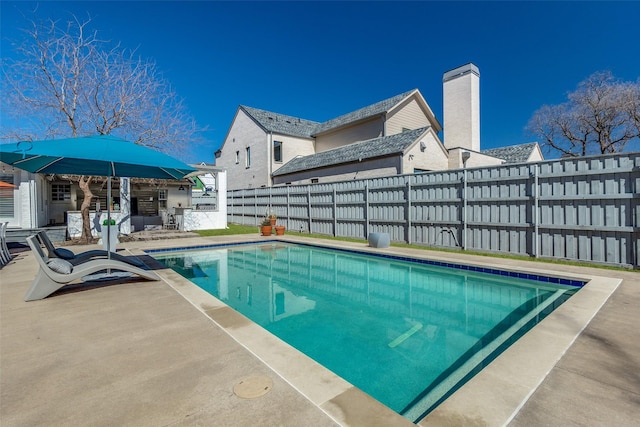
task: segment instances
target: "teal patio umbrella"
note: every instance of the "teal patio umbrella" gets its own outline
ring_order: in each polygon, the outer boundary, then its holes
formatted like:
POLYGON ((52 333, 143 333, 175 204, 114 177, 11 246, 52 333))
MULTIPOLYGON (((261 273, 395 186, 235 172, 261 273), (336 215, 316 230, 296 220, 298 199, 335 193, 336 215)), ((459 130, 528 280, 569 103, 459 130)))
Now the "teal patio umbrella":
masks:
MULTIPOLYGON (((108 198, 111 198, 111 177, 153 178, 160 179, 183 179, 187 175, 197 170, 168 155, 147 147, 109 135, 94 136, 49 140, 25 141, 0 145, 0 162, 34 173, 51 174, 66 174, 107 177, 108 198)), ((110 206, 107 204, 108 227, 110 227, 110 206)))

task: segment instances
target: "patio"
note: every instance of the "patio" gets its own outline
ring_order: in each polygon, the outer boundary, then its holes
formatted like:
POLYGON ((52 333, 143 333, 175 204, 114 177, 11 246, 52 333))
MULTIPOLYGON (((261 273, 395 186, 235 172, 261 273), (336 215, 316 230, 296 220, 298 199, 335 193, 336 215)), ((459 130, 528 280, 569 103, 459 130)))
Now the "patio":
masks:
MULTIPOLYGON (((92 287, 72 286, 44 300, 26 303, 22 298, 38 268, 28 252, 20 252, 9 265, 0 270, 0 416, 3 426, 52 425, 244 425, 323 426, 336 425, 367 426, 412 425, 361 392, 328 377, 324 386, 301 392, 271 369, 261 358, 232 338, 229 331, 242 330, 233 314, 227 313, 224 328, 219 317, 212 322, 214 308, 185 299, 180 293, 192 292, 178 275, 168 270, 157 271, 164 280, 160 282, 127 282, 96 285, 92 287), (240 382, 268 376, 274 386, 263 396, 251 399, 242 398, 234 393, 234 386, 240 382)), ((640 417, 640 331, 640 284, 638 273, 544 264, 546 270, 620 278, 624 280, 511 422, 511 426, 553 425, 634 425, 640 417)), ((241 240, 259 240, 258 234, 212 238, 198 237, 126 242, 118 246, 136 254, 145 249, 202 245, 241 240)), ((420 425, 468 425, 482 421, 477 413, 463 411, 425 419, 420 425)), ((497 265, 532 267, 529 262, 420 251, 424 255, 449 258, 456 261, 491 262, 497 265)), ((75 251, 90 250, 93 246, 71 248, 75 251)), ((302 368, 297 375, 304 377, 310 372, 302 368)), ((405 255, 415 250, 396 249, 405 255)), ((303 237, 285 236, 289 239, 309 240, 303 237)), ((289 361, 295 367, 298 359, 289 361)))

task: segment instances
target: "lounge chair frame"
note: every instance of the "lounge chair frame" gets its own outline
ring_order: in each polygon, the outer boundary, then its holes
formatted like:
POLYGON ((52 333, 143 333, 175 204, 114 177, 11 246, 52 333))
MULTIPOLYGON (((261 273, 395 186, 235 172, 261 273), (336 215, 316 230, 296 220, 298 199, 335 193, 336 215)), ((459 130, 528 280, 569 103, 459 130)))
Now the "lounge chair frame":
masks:
POLYGON ((7 264, 12 260, 12 256, 8 248, 6 241, 6 233, 8 226, 8 222, 3 222, 0 226, 0 266, 3 266, 7 264))
POLYGON ((127 272, 135 274, 147 280, 160 280, 159 276, 152 271, 142 269, 133 265, 114 259, 90 259, 74 265, 72 271, 68 274, 59 273, 51 269, 47 264, 49 259, 40 245, 38 237, 35 234, 26 238, 28 244, 40 268, 33 282, 24 297, 25 301, 39 300, 45 298, 64 286, 75 281, 81 281, 83 277, 106 270, 127 272))
POLYGON ((56 258, 64 259, 75 265, 94 258, 109 258, 124 262, 139 267, 144 267, 144 263, 136 257, 130 257, 124 256, 115 252, 111 252, 104 250, 91 250, 70 256, 71 251, 62 251, 58 248, 56 248, 45 231, 41 230, 36 233, 38 239, 47 251, 47 255, 49 259, 56 258))

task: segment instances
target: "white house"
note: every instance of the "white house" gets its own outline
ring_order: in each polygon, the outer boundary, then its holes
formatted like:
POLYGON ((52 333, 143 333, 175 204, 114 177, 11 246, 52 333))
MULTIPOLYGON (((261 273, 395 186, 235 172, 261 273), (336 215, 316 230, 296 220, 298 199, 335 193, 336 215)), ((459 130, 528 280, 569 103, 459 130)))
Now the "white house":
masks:
POLYGON ((443 74, 444 106, 444 142, 437 136, 443 129, 419 90, 414 89, 322 123, 245 106, 239 107, 228 131, 221 149, 216 152, 216 165, 227 169, 230 189, 251 188, 285 184, 322 182, 410 173, 517 162, 542 160, 542 154, 537 143, 515 146, 508 150, 497 149, 482 151, 480 147, 479 70, 474 64, 467 64, 443 74))
MULTIPOLYGON (((179 218, 175 227, 186 231, 222 228, 226 228, 226 172, 222 169, 209 164, 191 165, 199 170, 194 176, 203 175, 210 191, 203 193, 198 189, 192 191, 193 179, 179 181, 122 178, 112 180, 112 199, 110 203, 111 216, 117 223, 122 234, 153 228, 162 228, 172 219, 179 218)), ((49 226, 63 230, 61 236, 80 237, 82 232, 82 222, 80 208, 84 197, 78 183, 60 176, 51 176, 30 173, 0 162, 0 180, 15 187, 0 187, 0 222, 7 222, 10 230, 21 229, 27 231, 49 226)), ((90 213, 92 232, 97 237, 107 211, 107 197, 104 182, 98 178, 90 187, 95 196, 91 202, 90 213)))

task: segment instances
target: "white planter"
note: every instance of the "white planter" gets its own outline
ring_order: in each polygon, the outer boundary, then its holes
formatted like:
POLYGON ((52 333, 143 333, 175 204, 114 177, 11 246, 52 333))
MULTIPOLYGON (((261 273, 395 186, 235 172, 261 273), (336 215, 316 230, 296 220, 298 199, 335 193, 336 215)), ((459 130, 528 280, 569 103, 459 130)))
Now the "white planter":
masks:
POLYGON ((111 252, 116 252, 116 244, 119 243, 118 238, 119 229, 118 231, 118 225, 112 225, 109 227, 103 224, 101 233, 102 235, 102 243, 104 250, 108 250, 111 252), (111 231, 110 232, 110 237, 111 238, 107 239, 107 230, 111 231))

